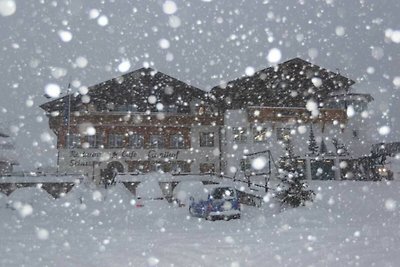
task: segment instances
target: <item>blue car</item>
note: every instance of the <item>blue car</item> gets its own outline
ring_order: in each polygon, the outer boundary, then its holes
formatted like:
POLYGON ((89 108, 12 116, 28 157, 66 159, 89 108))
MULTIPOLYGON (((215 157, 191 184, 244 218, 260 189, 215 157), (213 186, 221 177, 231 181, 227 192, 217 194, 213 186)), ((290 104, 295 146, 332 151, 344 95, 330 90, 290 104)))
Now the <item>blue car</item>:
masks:
POLYGON ((194 199, 194 197, 190 197, 189 212, 192 216, 204 218, 208 220, 212 220, 221 219, 226 220, 235 219, 239 219, 241 215, 239 199, 235 188, 228 186, 219 186, 217 185, 212 187, 207 190, 208 194, 202 199, 194 199))

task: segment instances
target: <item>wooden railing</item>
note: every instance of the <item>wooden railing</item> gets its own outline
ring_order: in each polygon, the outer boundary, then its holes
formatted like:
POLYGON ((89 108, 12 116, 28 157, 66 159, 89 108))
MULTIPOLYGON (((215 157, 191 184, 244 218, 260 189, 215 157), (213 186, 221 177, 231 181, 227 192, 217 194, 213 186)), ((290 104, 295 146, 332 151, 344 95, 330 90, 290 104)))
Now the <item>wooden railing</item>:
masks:
POLYGON ((316 116, 312 116, 311 112, 305 108, 299 108, 277 107, 248 107, 248 117, 250 122, 262 122, 271 121, 286 122, 290 120, 294 120, 296 121, 300 120, 305 123, 310 122, 332 122, 336 120, 340 123, 347 123, 347 115, 345 110, 339 109, 328 109, 322 108, 318 109, 318 113, 316 116))

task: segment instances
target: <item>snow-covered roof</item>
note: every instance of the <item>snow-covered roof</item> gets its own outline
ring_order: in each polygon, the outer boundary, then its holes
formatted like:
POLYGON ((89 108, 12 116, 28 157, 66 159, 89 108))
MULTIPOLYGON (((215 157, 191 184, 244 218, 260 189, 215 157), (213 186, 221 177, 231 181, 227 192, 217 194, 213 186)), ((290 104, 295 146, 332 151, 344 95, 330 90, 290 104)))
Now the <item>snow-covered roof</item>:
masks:
MULTIPOLYGON (((123 104, 134 103, 139 106, 148 106, 148 101, 140 101, 146 99, 151 95, 156 95, 158 100, 166 104, 175 104, 179 103, 178 99, 188 99, 194 97, 201 99, 206 99, 207 92, 151 68, 141 68, 118 77, 111 79, 89 87, 87 95, 91 97, 91 104, 98 106, 102 106, 109 102, 116 104, 123 104), (168 87, 174 90, 164 90, 168 87)), ((71 110, 75 110, 77 106, 82 105, 81 95, 77 93, 72 93, 42 104, 40 107, 47 112, 60 111, 64 111, 64 106, 71 102, 71 110)), ((149 109, 144 107, 144 110, 149 109)))
POLYGON ((348 91, 349 87, 355 83, 354 81, 337 73, 325 69, 299 58, 295 58, 282 63, 275 67, 271 67, 255 72, 254 75, 242 77, 228 82, 225 86, 216 86, 210 91, 215 97, 220 106, 226 109, 238 109, 253 105, 268 106, 301 107, 305 106, 307 100, 311 98, 322 101, 330 92, 344 91, 348 91), (313 93, 309 93, 309 88, 313 88, 313 93), (297 92, 294 96, 293 92, 297 92))

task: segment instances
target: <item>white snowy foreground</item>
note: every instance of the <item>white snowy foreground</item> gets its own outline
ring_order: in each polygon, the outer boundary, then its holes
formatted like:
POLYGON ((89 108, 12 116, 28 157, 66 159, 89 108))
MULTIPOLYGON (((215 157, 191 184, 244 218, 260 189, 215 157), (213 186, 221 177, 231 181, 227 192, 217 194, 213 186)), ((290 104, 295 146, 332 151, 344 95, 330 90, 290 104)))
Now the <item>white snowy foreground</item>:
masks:
POLYGON ((71 193, 62 199, 52 200, 36 187, 8 197, 0 196, 0 266, 158 266, 308 266, 400 266, 400 182, 324 182, 320 181, 310 184, 317 193, 317 200, 311 206, 279 212, 267 196, 264 208, 243 207, 242 219, 238 220, 210 222, 188 216, 187 208, 180 208, 162 201, 145 202, 143 208, 137 208, 128 192, 120 184, 107 193, 90 189, 82 185, 73 189, 71 193), (15 209, 5 208, 7 202, 15 209))

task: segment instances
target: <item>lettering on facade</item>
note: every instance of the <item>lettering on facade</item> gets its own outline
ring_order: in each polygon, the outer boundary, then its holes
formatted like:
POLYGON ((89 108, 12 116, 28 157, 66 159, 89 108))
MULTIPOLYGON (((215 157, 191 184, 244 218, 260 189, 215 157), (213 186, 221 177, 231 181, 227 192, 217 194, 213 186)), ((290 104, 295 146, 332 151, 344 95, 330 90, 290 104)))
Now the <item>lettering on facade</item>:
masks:
POLYGON ((71 160, 70 161, 70 167, 86 167, 91 166, 93 165, 93 161, 86 161, 73 159, 71 160))
POLYGON ((165 151, 149 150, 147 151, 145 150, 140 153, 137 151, 129 151, 125 150, 119 151, 103 152, 97 151, 93 152, 72 150, 70 152, 69 150, 70 164, 68 164, 72 167, 77 166, 91 166, 93 161, 107 161, 110 159, 125 159, 134 160, 132 159, 141 160, 147 160, 170 159, 178 159, 180 151, 165 151))
POLYGON ((173 152, 166 151, 164 152, 158 152, 155 150, 150 150, 148 153, 148 158, 151 159, 168 159, 166 158, 174 159, 178 159, 179 151, 173 152))
POLYGON ((127 158, 131 159, 139 157, 138 156, 137 152, 133 151, 124 151, 121 153, 121 157, 123 158, 127 158))
POLYGON ((71 150, 70 153, 70 157, 77 158, 100 158, 102 154, 102 152, 85 152, 87 151, 80 152, 73 150, 71 150))

